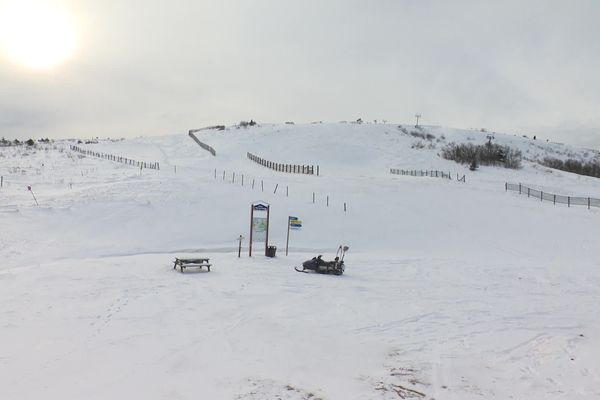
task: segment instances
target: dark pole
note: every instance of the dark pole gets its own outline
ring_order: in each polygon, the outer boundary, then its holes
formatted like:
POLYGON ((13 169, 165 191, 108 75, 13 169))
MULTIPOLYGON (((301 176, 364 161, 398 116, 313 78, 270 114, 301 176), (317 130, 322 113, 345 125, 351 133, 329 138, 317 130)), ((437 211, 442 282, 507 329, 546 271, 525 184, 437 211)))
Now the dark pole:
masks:
POLYGON ((265 249, 265 256, 267 256, 268 252, 268 247, 269 229, 270 210, 270 205, 268 205, 267 208, 267 223, 266 230, 265 249))
POLYGON ((243 237, 241 234, 239 237, 239 243, 238 254, 238 258, 242 257, 241 256, 241 247, 242 247, 241 245, 243 237))
POLYGON ((286 256, 288 256, 289 239, 290 233, 290 218, 288 215, 287 230, 286 248, 286 256))
POLYGON ((249 257, 253 256, 252 255, 252 248, 253 230, 253 214, 254 206, 255 205, 251 204, 251 213, 250 226, 249 245, 249 257))
POLYGON ((28 186, 28 189, 31 193, 33 197, 36 204, 36 205, 40 206, 39 205, 32 189, 31 186, 28 186))

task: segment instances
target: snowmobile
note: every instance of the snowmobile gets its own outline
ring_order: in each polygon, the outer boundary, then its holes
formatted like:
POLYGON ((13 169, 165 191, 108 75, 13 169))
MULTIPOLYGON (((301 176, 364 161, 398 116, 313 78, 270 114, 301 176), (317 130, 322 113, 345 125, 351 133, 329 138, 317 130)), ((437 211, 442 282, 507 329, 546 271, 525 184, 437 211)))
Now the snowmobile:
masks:
POLYGON ((302 265, 302 269, 294 268, 298 272, 308 273, 308 271, 313 271, 317 273, 324 274, 342 275, 345 269, 344 260, 345 253, 350 247, 340 245, 336 253, 336 258, 332 261, 326 261, 322 259, 322 255, 318 255, 318 256, 306 261, 302 265))

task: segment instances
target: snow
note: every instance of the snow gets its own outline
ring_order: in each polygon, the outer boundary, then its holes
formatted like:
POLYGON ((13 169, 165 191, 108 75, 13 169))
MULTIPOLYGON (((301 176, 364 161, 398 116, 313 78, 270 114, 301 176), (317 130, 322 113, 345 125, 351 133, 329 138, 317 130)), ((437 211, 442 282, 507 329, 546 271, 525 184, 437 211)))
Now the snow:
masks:
MULTIPOLYGON (((160 162, 161 171, 148 170, 92 157, 82 157, 68 148, 77 141, 59 141, 33 149, 0 147, 0 175, 4 176, 0 203, 0 399, 68 398, 227 399, 386 399, 408 398, 463 399, 493 398, 596 399, 600 394, 598 301, 600 281, 597 241, 599 210, 540 202, 503 189, 507 180, 561 194, 600 197, 599 180, 554 170, 526 161, 519 171, 483 166, 476 172, 437 156, 445 142, 485 143, 487 133, 438 127, 422 128, 435 136, 435 148, 411 149, 419 139, 402 133, 395 124, 333 124, 264 125, 250 128, 201 131, 195 134, 218 151, 214 158, 185 134, 84 144, 77 146, 148 162, 160 162), (260 242, 249 259, 246 238, 241 258, 237 258, 237 237, 248 236, 250 203, 260 200, 271 204, 270 242, 279 248, 276 259, 263 257, 260 242), (331 260, 339 244, 350 245, 342 277, 295 273, 292 267, 319 253, 331 260), (246 159, 247 151, 275 162, 320 165, 321 177, 273 172, 246 159), (466 183, 436 178, 390 175, 389 168, 440 170, 466 176, 466 183), (174 257, 210 257, 212 272, 173 271, 174 257), (303 230, 291 232, 289 257, 285 256, 286 221, 290 214, 303 220, 303 230), (36 205, 26 185, 31 185, 40 206, 36 205)), ((495 133, 493 141, 518 148, 531 160, 553 154, 591 159, 593 151, 495 133)))

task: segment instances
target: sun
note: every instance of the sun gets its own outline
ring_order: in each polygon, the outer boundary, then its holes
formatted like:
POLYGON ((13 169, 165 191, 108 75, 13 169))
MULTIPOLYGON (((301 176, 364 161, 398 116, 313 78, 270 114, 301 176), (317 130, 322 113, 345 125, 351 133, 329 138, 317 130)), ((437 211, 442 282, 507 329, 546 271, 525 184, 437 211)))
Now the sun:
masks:
POLYGON ((15 1, 0 1, 0 46, 9 59, 23 66, 33 69, 52 69, 64 62, 73 54, 76 48, 76 38, 75 25, 72 18, 62 6, 55 1, 31 0, 19 0, 15 1))

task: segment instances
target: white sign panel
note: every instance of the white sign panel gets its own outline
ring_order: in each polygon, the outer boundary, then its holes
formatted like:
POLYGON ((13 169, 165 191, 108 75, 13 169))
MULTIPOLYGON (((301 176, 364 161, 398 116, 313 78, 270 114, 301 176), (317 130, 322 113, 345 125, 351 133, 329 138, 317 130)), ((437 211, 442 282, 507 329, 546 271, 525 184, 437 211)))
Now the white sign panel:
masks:
POLYGON ((267 224, 267 217, 253 217, 252 226, 253 232, 253 236, 252 238, 254 242, 266 242, 267 224))

